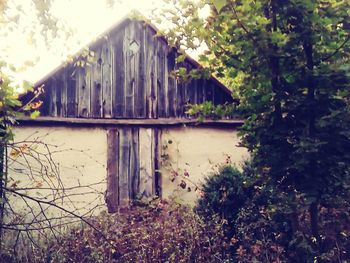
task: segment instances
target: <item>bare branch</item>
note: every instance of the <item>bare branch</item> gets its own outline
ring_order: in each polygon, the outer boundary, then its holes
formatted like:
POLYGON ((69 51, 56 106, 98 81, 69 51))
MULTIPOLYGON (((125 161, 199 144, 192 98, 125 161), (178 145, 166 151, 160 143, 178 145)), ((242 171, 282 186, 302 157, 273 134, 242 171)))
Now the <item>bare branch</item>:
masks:
POLYGON ((83 222, 100 234, 105 241, 107 241, 108 244, 116 249, 118 249, 112 245, 114 244, 111 244, 109 239, 104 235, 102 231, 101 231, 97 228, 95 226, 82 216, 79 215, 67 209, 52 202, 41 200, 39 200, 35 198, 30 196, 16 191, 10 188, 5 188, 6 191, 13 193, 19 196, 38 203, 39 204, 46 204, 50 206, 54 207, 75 217, 80 219, 83 222))

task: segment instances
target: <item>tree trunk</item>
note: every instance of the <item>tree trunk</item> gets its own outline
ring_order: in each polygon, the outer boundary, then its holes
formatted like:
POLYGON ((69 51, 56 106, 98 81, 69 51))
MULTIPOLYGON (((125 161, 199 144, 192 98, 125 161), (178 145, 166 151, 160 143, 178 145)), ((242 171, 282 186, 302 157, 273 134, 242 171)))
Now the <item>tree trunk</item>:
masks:
MULTIPOLYGON (((278 126, 279 125, 281 124, 282 120, 281 94, 280 75, 280 63, 278 55, 278 47, 276 44, 270 43, 271 54, 270 57, 271 79, 271 83, 273 92, 277 95, 275 95, 274 106, 274 111, 275 117, 274 124, 278 126)), ((270 30, 273 32, 277 31, 277 5, 276 1, 272 0, 271 3, 271 14, 268 15, 271 16, 272 20, 272 27, 270 30)))
POLYGON ((5 168, 4 162, 5 158, 5 150, 4 135, 0 134, 0 160, 0 256, 2 251, 3 235, 3 219, 4 215, 5 197, 5 185, 6 181, 5 168))
MULTIPOLYGON (((313 51, 313 45, 310 38, 311 32, 305 41, 303 45, 304 51, 306 57, 307 75, 307 85, 308 91, 307 96, 309 116, 308 121, 307 134, 310 139, 314 139, 316 131, 315 118, 315 89, 313 75, 314 66, 313 51)), ((316 245, 319 249, 319 243, 320 239, 319 235, 318 216, 318 209, 319 201, 317 196, 317 201, 313 202, 309 207, 310 219, 310 226, 312 235, 316 238, 316 245)), ((316 163, 315 156, 312 155, 308 165, 309 181, 315 179, 316 175, 316 163)), ((318 193, 320 189, 314 189, 318 193)), ((310 30, 312 29, 310 25, 310 30)))

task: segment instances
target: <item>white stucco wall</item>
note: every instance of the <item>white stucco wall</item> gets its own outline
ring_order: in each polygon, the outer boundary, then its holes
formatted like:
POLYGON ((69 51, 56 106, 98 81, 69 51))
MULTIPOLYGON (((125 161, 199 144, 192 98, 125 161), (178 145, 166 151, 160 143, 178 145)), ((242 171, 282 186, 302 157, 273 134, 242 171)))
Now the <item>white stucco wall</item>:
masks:
MULTIPOLYGON (((15 212, 18 216, 5 214, 5 222, 8 226, 15 225, 21 229, 32 229, 41 228, 40 232, 35 232, 35 238, 44 242, 46 233, 51 233, 49 229, 53 226, 55 234, 58 230, 62 233, 68 230, 72 223, 78 223, 77 218, 67 212, 70 211, 77 215, 87 217, 98 214, 101 210, 107 210, 104 199, 104 195, 106 188, 107 138, 106 129, 101 128, 55 127, 21 127, 15 129, 15 150, 9 149, 9 179, 8 187, 12 187, 22 193, 38 200, 47 201, 64 208, 66 211, 61 210, 51 205, 43 204, 39 205, 36 201, 16 195, 9 195, 11 208, 6 210, 15 212), (28 187, 33 189, 29 190, 19 190, 28 187), (60 190, 48 190, 51 188, 60 190)), ((239 142, 236 131, 228 129, 193 127, 162 129, 159 145, 162 198, 174 198, 180 202, 193 205, 201 192, 195 190, 195 185, 200 185, 204 177, 217 169, 219 165, 228 161, 240 165, 243 159, 248 157, 246 150, 236 146, 239 142), (186 183, 186 187, 181 188, 181 179, 186 183), (173 182, 174 173, 178 173, 173 182), (192 191, 187 191, 189 186, 192 191)), ((10 248, 16 243, 17 237, 14 232, 8 231, 5 241, 10 248)))
POLYGON ((239 141, 236 131, 231 129, 188 127, 168 129, 163 131, 161 140, 162 146, 162 165, 161 169, 162 177, 162 193, 164 198, 174 197, 181 202, 194 204, 200 193, 199 188, 196 192, 196 186, 200 186, 204 177, 217 170, 219 166, 228 162, 240 166, 248 156, 246 148, 238 147, 239 141), (187 184, 183 189, 180 185, 182 180, 187 184), (177 176, 173 173, 177 172, 177 176), (190 187, 191 191, 187 188, 190 187))
MULTIPOLYGON (((54 199, 56 204, 65 208, 79 215, 83 215, 93 210, 95 214, 104 208, 104 192, 106 188, 106 153, 107 145, 105 129, 87 128, 45 127, 22 127, 14 129, 16 150, 9 150, 9 155, 11 159, 9 163, 9 186, 16 183, 16 188, 36 188, 29 191, 23 191, 21 192, 35 198, 50 201, 54 199), (67 189, 64 191, 60 190, 56 191, 47 190, 47 188, 60 189, 67 189), (16 153, 19 149, 23 153, 16 153)), ((16 210, 25 213, 32 214, 30 210, 22 198, 18 197, 14 206, 16 210)), ((56 208, 52 207, 45 212, 50 216, 54 214, 66 214, 56 208)), ((29 200, 29 203, 39 210, 38 204, 29 200)), ((44 205, 45 209, 49 206, 44 205)))
MULTIPOLYGON (((43 163, 41 164, 30 157, 16 156, 11 156, 16 160, 10 166, 9 176, 14 179, 8 184, 16 183, 16 187, 32 187, 37 188, 28 193, 39 198, 50 195, 53 191, 43 190, 50 184, 55 187, 74 188, 66 191, 66 196, 61 200, 61 204, 70 209, 82 214, 99 205, 104 209, 104 194, 106 187, 107 142, 106 129, 102 128, 54 127, 21 127, 15 129, 15 142, 27 141, 18 145, 26 144, 35 148, 33 155, 38 152, 43 163), (49 174, 41 178, 35 172, 40 170, 49 174), (34 167, 33 177, 28 168, 27 161, 34 167), (77 187, 79 186, 91 186, 89 187, 77 187)), ((240 165, 248 156, 246 149, 237 146, 239 142, 236 131, 229 129, 194 127, 179 127, 162 130, 160 139, 161 185, 163 198, 175 197, 182 202, 193 204, 199 194, 195 185, 200 185, 204 177, 217 169, 219 165, 228 161, 240 165), (185 189, 181 188, 181 179, 187 183, 185 189), (171 181, 174 176, 175 172, 179 174, 174 181, 171 181)), ((15 208, 20 210, 26 204, 22 203, 15 208)))

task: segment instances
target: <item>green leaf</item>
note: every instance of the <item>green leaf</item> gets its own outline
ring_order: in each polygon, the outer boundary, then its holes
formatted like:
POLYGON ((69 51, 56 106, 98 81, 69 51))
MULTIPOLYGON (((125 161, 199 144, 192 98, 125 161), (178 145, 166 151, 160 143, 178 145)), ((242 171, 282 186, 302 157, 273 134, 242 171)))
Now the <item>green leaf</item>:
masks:
POLYGON ((178 63, 183 62, 186 58, 186 54, 182 54, 180 55, 176 58, 176 62, 178 63))
POLYGON ((33 119, 37 118, 40 114, 40 111, 37 110, 35 111, 30 114, 30 118, 33 119))

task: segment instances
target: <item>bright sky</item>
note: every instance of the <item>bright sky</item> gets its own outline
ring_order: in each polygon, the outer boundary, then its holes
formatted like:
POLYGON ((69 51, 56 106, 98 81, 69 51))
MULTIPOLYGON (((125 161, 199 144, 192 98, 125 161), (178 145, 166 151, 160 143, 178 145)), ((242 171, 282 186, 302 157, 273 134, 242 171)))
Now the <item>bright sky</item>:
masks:
POLYGON ((73 54, 83 46, 92 40, 128 14, 131 10, 135 9, 139 11, 146 17, 150 14, 151 10, 156 8, 160 8, 165 4, 160 0, 114 0, 114 4, 111 9, 108 5, 108 0, 52 0, 53 4, 51 12, 64 25, 72 29, 72 35, 68 40, 63 36, 58 36, 49 40, 51 48, 49 51, 44 43, 39 41, 35 41, 37 34, 40 34, 40 29, 35 29, 36 14, 31 2, 27 0, 9 0, 10 6, 9 14, 15 15, 20 14, 15 21, 16 25, 14 31, 2 34, 0 31, 0 41, 2 42, 1 59, 5 59, 21 71, 16 75, 16 79, 25 79, 34 83, 57 66, 66 59, 68 54, 73 54), (23 68, 24 63, 32 65, 23 68))

